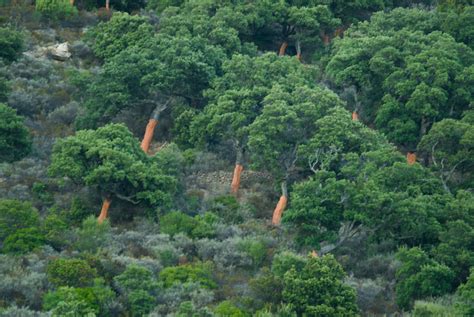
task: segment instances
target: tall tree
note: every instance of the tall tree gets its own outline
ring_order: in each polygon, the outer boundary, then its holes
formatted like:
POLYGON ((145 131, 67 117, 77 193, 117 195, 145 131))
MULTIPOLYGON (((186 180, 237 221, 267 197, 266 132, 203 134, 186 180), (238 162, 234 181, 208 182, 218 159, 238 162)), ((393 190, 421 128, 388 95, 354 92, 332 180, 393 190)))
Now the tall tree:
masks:
POLYGON ((281 196, 273 215, 272 223, 278 226, 288 200, 288 183, 295 174, 299 158, 298 151, 300 146, 308 142, 316 127, 316 120, 322 117, 328 110, 337 106, 342 106, 341 100, 331 91, 317 87, 299 86, 295 87, 279 85, 275 85, 264 100, 264 106, 262 112, 249 127, 249 147, 253 165, 258 168, 269 171, 281 185, 281 196))
MULTIPOLYGON (((177 189, 177 182, 175 177, 167 173, 157 162, 153 157, 148 157, 140 147, 138 141, 123 124, 110 124, 95 130, 86 130, 80 131, 74 136, 58 140, 53 149, 52 160, 49 170, 50 174, 56 176, 66 176, 76 183, 94 187, 107 199, 115 198, 133 204, 145 203, 145 205, 159 207, 170 206, 173 196, 177 189)), ((108 207, 107 203, 102 214, 106 217, 108 207)))
POLYGON ((310 85, 314 79, 314 72, 312 68, 304 68, 295 58, 280 58, 275 54, 270 53, 255 58, 244 55, 234 55, 232 59, 224 63, 223 70, 224 74, 213 81, 211 89, 206 91, 209 102, 202 113, 193 120, 191 132, 196 143, 208 143, 230 141, 236 154, 233 182, 230 191, 237 194, 240 182, 240 176, 244 167, 244 154, 247 150, 249 127, 262 111, 264 98, 269 94, 273 85, 279 84, 289 87, 296 87, 300 85, 310 85))

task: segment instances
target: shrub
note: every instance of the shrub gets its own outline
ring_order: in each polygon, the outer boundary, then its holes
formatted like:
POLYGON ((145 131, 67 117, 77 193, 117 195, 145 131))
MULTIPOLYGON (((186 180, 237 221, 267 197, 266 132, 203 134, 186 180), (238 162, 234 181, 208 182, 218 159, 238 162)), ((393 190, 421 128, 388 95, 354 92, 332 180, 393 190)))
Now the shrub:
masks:
POLYGON ((160 272, 159 279, 163 284, 165 288, 170 287, 176 283, 194 282, 198 283, 203 287, 208 289, 212 289, 217 287, 217 286, 212 277, 211 265, 210 262, 205 263, 187 264, 185 265, 165 268, 160 272))
POLYGON ((43 245, 45 241, 44 237, 40 231, 36 228, 25 228, 18 230, 14 233, 8 236, 4 241, 2 250, 4 253, 19 254, 25 254, 43 245))
POLYGON ((44 219, 42 229, 46 242, 54 248, 59 249, 66 245, 65 234, 68 227, 66 223, 61 219, 61 217, 55 214, 50 214, 44 219))
POLYGON ((0 241, 4 239, 11 234, 15 233, 18 229, 34 228, 39 226, 39 214, 37 210, 32 207, 31 203, 27 202, 23 202, 16 200, 0 200, 0 241))
POLYGON ((458 288, 457 293, 457 300, 455 304, 455 310, 459 315, 466 316, 474 316, 474 269, 471 269, 471 273, 468 279, 465 284, 463 284, 458 288))
POLYGON ((227 300, 222 302, 214 309, 215 314, 220 317, 245 317, 246 315, 237 307, 231 302, 231 301, 227 300))
POLYGON ((442 305, 434 303, 422 301, 415 301, 414 308, 411 316, 416 317, 420 317, 443 316, 450 316, 453 314, 452 313, 449 307, 446 307, 442 305))
POLYGON ((48 18, 57 19, 64 19, 73 16, 77 14, 77 9, 71 5, 69 0, 36 0, 36 10, 48 18))
POLYGON ((107 220, 102 223, 98 223, 97 219, 93 216, 90 216, 84 220, 81 227, 77 232, 78 239, 76 243, 77 250, 83 251, 96 252, 99 248, 107 243, 109 238, 110 228, 110 224, 108 220, 107 220))
POLYGON ((19 32, 7 27, 0 27, 0 58, 7 62, 12 62, 18 59, 22 52, 24 46, 23 43, 24 39, 22 33, 19 32))
POLYGON ((155 297, 151 296, 147 291, 143 290, 133 290, 128 296, 128 300, 130 307, 130 309, 132 316, 145 316, 155 307, 156 303, 155 297))
POLYGON ((23 118, 17 115, 15 110, 5 105, 0 103, 0 162, 12 162, 21 159, 30 153, 31 149, 31 139, 28 130, 24 124, 23 118))
POLYGON ((48 280, 53 284, 57 286, 64 286, 79 287, 90 286, 97 275, 97 271, 89 265, 86 261, 78 259, 69 259, 59 258, 50 262, 47 269, 48 280))
POLYGON ((248 254, 252 260, 254 268, 258 267, 262 264, 265 259, 267 254, 267 250, 265 245, 263 242, 256 240, 252 238, 250 238, 243 240, 240 244, 240 246, 241 250, 248 254))
POLYGON ((143 267, 135 265, 129 265, 123 273, 115 277, 114 280, 120 290, 124 293, 130 293, 134 291, 141 290, 151 291, 158 286, 157 285, 153 278, 152 272, 149 270, 143 267))
POLYGON ((283 278, 284 274, 292 268, 295 268, 298 272, 303 268, 306 262, 305 258, 294 253, 288 251, 284 251, 275 255, 272 264, 271 270, 273 274, 278 277, 283 278))
POLYGON ((46 294, 44 298, 43 309, 52 311, 53 316, 95 316, 99 310, 98 306, 94 302, 94 295, 91 289, 84 289, 69 287, 61 287, 57 290, 46 294))
POLYGON ((226 195, 215 198, 213 202, 209 211, 213 212, 221 218, 227 223, 240 223, 243 221, 243 217, 239 211, 240 206, 238 202, 234 196, 226 195))
POLYGON ((191 217, 181 212, 177 211, 173 211, 161 217, 160 222, 160 231, 163 233, 168 234, 172 236, 178 233, 182 232, 190 236, 192 232, 196 225, 196 221, 191 217))
POLYGON ((210 212, 206 212, 203 216, 199 215, 195 216, 195 226, 190 234, 194 238, 214 238, 216 235, 216 225, 219 219, 216 215, 210 212))

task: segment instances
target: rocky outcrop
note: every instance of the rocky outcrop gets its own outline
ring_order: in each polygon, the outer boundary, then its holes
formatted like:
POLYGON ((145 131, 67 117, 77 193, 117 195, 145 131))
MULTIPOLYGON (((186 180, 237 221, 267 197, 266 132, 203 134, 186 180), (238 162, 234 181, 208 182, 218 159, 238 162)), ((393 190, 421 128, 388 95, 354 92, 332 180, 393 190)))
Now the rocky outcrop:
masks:
POLYGON ((72 55, 69 49, 69 46, 67 42, 65 42, 48 48, 49 53, 53 59, 60 61, 64 61, 68 60, 71 56, 72 55))

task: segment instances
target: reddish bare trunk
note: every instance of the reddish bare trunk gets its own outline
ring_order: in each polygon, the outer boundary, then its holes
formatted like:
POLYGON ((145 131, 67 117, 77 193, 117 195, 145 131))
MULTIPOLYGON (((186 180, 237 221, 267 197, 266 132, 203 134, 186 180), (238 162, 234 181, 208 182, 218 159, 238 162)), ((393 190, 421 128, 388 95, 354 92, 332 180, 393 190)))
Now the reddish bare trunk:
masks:
POLYGON ((152 140, 153 138, 154 130, 156 127, 158 123, 158 120, 154 119, 150 119, 146 127, 145 133, 143 139, 141 143, 141 147, 144 152, 147 154, 152 140))
POLYGON ((322 37, 323 43, 326 46, 330 44, 330 39, 329 35, 325 34, 324 33, 322 37))
POLYGON ((103 221, 107 218, 108 212, 111 202, 111 200, 107 198, 105 199, 104 199, 101 211, 99 216, 98 219, 99 224, 103 223, 103 221))
POLYGON ((273 213, 272 222, 272 224, 276 226, 280 225, 282 216, 287 204, 288 198, 286 197, 287 196, 281 195, 278 203, 273 213))
POLYGON ((296 56, 299 61, 301 61, 301 45, 299 39, 296 43, 296 50, 297 52, 296 56))
POLYGON ((355 111, 353 112, 352 113, 352 120, 355 121, 359 121, 359 116, 357 112, 355 111))
POLYGON ((237 163, 235 166, 234 170, 233 177, 231 185, 231 193, 233 194, 237 194, 239 190, 241 177, 241 174, 243 170, 243 166, 242 165, 237 163))
POLYGON ((110 9, 110 0, 106 0, 106 10, 109 11, 110 9))
POLYGON ((407 163, 410 165, 412 165, 416 163, 417 158, 416 153, 412 152, 408 152, 406 157, 407 159, 407 163))
POLYGON ((288 48, 288 44, 285 40, 281 45, 279 51, 279 56, 284 56, 286 52, 287 46, 288 48))
POLYGON ((311 255, 311 257, 315 258, 318 257, 318 252, 317 254, 316 250, 312 250, 311 255))

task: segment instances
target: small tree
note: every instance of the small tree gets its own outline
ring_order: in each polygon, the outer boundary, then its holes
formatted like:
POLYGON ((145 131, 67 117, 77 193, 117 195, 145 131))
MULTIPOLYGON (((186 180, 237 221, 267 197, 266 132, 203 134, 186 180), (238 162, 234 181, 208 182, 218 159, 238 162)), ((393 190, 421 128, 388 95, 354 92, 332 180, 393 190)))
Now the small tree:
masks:
POLYGON ((77 10, 69 0, 36 0, 36 10, 44 15, 49 18, 58 19, 63 19, 77 14, 77 10))
POLYGON ((0 59, 6 61, 4 62, 10 63, 18 59, 21 55, 22 51, 24 47, 24 43, 23 34, 11 28, 5 27, 0 27, 0 59))
POLYGON ((0 200, 0 241, 4 240, 5 238, 21 229, 38 228, 40 224, 39 214, 37 210, 32 207, 31 203, 27 202, 23 202, 15 200, 0 200))
POLYGON ((5 105, 0 103, 0 162, 12 162, 21 159, 30 153, 31 149, 31 139, 27 127, 24 125, 23 118, 17 115, 15 110, 5 105))
POLYGON ((345 273, 342 267, 332 255, 326 255, 322 257, 310 257, 302 269, 298 270, 294 267, 289 270, 284 276, 284 280, 283 301, 292 305, 299 315, 324 316, 358 316, 358 309, 356 303, 356 291, 349 286, 344 284, 343 280, 345 273))
MULTIPOLYGON (((51 165, 49 171, 51 175, 66 176, 77 183, 97 188, 106 199, 114 197, 126 202, 133 204, 145 203, 149 206, 170 206, 174 194, 176 190, 176 178, 166 174, 153 158, 146 155, 140 147, 138 141, 123 124, 111 124, 96 130, 87 130, 79 131, 76 135, 58 141, 54 146, 51 165)), ((105 216, 108 210, 108 206, 104 207, 101 214, 105 216)))
POLYGON ((90 286, 93 284, 93 280, 97 275, 97 271, 88 264, 85 260, 75 259, 67 259, 59 258, 50 262, 47 269, 48 279, 50 282, 57 286, 64 286, 79 287, 90 286))

